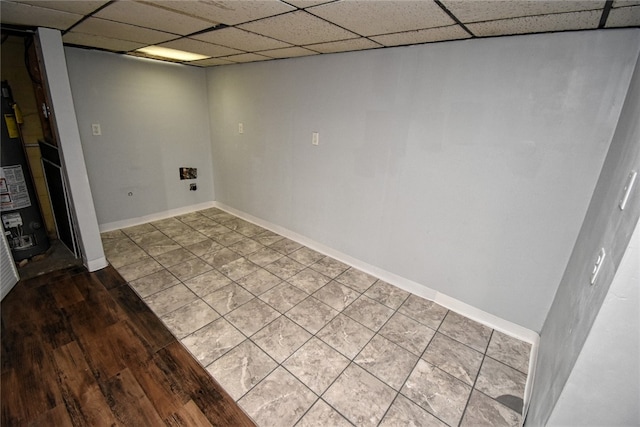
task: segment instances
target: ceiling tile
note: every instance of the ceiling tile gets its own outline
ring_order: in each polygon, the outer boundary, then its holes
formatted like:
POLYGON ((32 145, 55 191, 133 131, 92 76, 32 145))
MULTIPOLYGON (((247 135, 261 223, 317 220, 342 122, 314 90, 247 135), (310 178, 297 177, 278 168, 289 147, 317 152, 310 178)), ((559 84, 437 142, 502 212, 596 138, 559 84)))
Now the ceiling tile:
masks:
POLYGON ((211 58, 202 60, 195 61, 191 61, 185 64, 192 65, 203 67, 234 64, 233 63, 233 62, 220 58, 211 58))
POLYGON ((380 45, 366 38, 361 38, 357 39, 352 39, 340 41, 308 45, 304 47, 322 53, 331 53, 351 51, 370 49, 382 47, 380 45))
POLYGON ((261 54, 268 56, 272 58, 281 58, 298 57, 303 56, 316 55, 317 53, 313 51, 299 47, 292 47, 288 48, 266 51, 262 51, 261 54))
POLYGON ((268 18, 239 26, 244 29, 296 45, 301 45, 341 40, 358 37, 357 35, 332 24, 303 11, 299 11, 268 18))
POLYGON ((21 0, 20 2, 39 6, 45 8, 51 9, 84 15, 90 14, 108 2, 103 0, 102 1, 88 0, 79 1, 75 0, 49 0, 45 1, 39 0, 26 0, 28 1, 21 0))
POLYGON ((281 48, 290 46, 290 44, 267 37, 232 27, 212 31, 192 36, 192 38, 245 51, 256 51, 281 48))
POLYGON ((239 63, 256 62, 260 61, 271 60, 272 58, 257 54, 251 53, 242 54, 225 57, 226 59, 235 63, 239 63))
POLYGON ((78 33, 72 31, 63 35, 63 42, 66 44, 71 44, 83 46, 92 47, 119 52, 125 52, 137 49, 147 45, 146 44, 128 41, 88 34, 78 33))
POLYGON ((640 26, 640 6, 631 6, 629 7, 619 8, 615 8, 611 10, 607 19, 605 27, 608 28, 619 27, 623 27, 640 26))
POLYGON ((84 17, 82 15, 59 11, 26 4, 3 1, 0 4, 0 14, 3 24, 10 24, 32 26, 38 26, 66 30, 84 17))
POLYGON ((577 11, 582 11, 600 9, 604 8, 605 0, 582 0, 578 1, 570 0, 481 0, 477 1, 459 0, 442 0, 443 5, 459 19, 462 23, 478 22, 537 15, 544 15, 577 11))
POLYGON ((182 35, 186 35, 212 27, 212 23, 189 16, 185 15, 181 13, 132 1, 120 1, 109 5, 94 15, 96 17, 134 25, 182 35))
POLYGON ((395 46, 416 44, 470 38, 470 35, 458 25, 428 29, 406 32, 370 37, 375 41, 385 46, 395 46))
POLYGON ((76 26, 73 31, 87 34, 91 34, 105 37, 138 42, 148 44, 155 44, 176 38, 176 35, 153 30, 122 23, 96 18, 90 17, 76 26))
POLYGON ((278 0, 254 0, 250 1, 224 0, 180 1, 173 0, 169 0, 155 3, 158 7, 162 7, 180 11, 194 17, 228 25, 235 25, 241 23, 259 19, 295 10, 295 8, 278 0))
POLYGON ((600 11, 590 11, 586 12, 576 12, 560 14, 544 15, 510 19, 468 24, 465 26, 477 36, 484 37, 489 36, 533 33, 587 29, 596 29, 599 24, 601 13, 600 11))
POLYGON ((434 1, 417 1, 413 0, 395 1, 343 1, 334 2, 307 9, 309 12, 339 25, 360 35, 367 36, 451 25, 455 23, 434 1))
POLYGON ((182 50, 189 52, 215 57, 225 56, 240 53, 244 53, 230 48, 208 43, 201 41, 188 38, 180 39, 157 45, 168 48, 182 50))

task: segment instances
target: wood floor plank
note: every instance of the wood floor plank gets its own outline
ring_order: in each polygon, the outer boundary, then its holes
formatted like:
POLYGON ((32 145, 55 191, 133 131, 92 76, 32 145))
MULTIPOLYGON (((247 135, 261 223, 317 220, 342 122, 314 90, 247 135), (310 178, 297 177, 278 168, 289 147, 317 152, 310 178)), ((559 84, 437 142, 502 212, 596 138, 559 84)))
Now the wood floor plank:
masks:
POLYGON ((105 383, 105 395, 114 414, 121 424, 128 426, 148 426, 153 427, 162 425, 163 421, 129 369, 125 369, 105 383))
POLYGON ((132 319, 131 323, 137 331, 150 346, 154 352, 164 347, 176 339, 158 318, 139 297, 129 285, 123 284, 124 285, 111 289, 109 292, 112 297, 119 305, 130 319, 132 319))
POLYGON ((180 343, 176 341, 158 352, 162 360, 165 373, 168 377, 172 377, 175 383, 179 384, 209 419, 219 420, 218 426, 234 425, 239 426, 253 426, 254 424, 238 406, 233 403, 233 399, 217 384, 213 378, 200 375, 202 368, 195 359, 188 354, 180 343))
POLYGON ((92 273, 76 269, 19 282, 2 302, 1 312, 2 360, 0 405, 2 426, 48 425, 53 426, 139 426, 143 425, 206 426, 254 426, 247 416, 174 337, 114 269, 109 267, 100 272, 92 273))

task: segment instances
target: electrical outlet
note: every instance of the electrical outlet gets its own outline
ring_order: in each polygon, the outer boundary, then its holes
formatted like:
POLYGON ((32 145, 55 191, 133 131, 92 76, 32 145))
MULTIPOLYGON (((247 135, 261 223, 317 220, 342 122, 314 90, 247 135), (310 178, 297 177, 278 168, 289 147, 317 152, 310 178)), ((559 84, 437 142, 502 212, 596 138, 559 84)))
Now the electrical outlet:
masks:
POLYGON ((319 132, 313 132, 312 135, 312 145, 319 145, 319 132))
POLYGON ((192 191, 196 191, 197 189, 197 185, 195 183, 191 183, 189 188, 191 192, 192 191))
POLYGON ((594 285, 596 281, 598 275, 604 262, 604 260, 606 256, 606 252, 604 248, 601 248, 597 256, 597 258, 592 271, 591 282, 589 284, 594 285))
POLYGON ((100 124, 92 124, 92 134, 95 136, 100 136, 101 134, 101 128, 100 124))

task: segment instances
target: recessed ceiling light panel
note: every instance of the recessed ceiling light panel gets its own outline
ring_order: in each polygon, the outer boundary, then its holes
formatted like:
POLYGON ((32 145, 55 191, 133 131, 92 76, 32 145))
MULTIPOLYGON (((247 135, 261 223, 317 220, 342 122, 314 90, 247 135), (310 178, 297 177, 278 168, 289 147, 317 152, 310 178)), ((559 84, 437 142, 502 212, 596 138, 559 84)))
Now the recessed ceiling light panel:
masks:
POLYGON ((158 57, 182 61, 190 61, 201 60, 206 59, 211 57, 204 55, 179 50, 162 47, 154 46, 149 46, 135 50, 138 52, 153 56, 158 57))

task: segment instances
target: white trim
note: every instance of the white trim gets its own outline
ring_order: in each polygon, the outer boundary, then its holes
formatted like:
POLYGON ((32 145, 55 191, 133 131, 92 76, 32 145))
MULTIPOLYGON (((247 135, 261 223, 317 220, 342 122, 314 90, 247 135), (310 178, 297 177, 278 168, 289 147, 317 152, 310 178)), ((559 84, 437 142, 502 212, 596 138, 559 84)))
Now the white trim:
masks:
POLYGON ((100 233, 104 232, 130 227, 164 219, 197 211, 213 207, 215 202, 203 202, 203 203, 172 209, 165 211, 134 218, 109 223, 99 224, 100 233))
POLYGON ((213 206, 218 208, 295 241, 321 253, 332 257, 346 264, 363 271, 404 290, 426 299, 433 301, 468 318, 483 324, 513 337, 531 344, 535 344, 539 338, 537 333, 514 323, 504 320, 430 288, 395 274, 369 264, 319 243, 304 236, 228 206, 220 202, 214 202, 213 206))
POLYGON ((104 257, 92 260, 84 260, 84 264, 88 271, 91 272, 98 270, 99 270, 108 266, 108 262, 105 257, 104 257))
POLYGON ((19 280, 19 275, 4 232, 4 228, 0 225, 0 231, 2 231, 2 235, 0 238, 0 264, 2 268, 0 271, 0 301, 9 293, 19 280))

